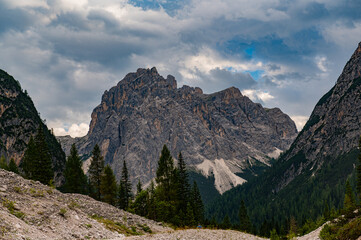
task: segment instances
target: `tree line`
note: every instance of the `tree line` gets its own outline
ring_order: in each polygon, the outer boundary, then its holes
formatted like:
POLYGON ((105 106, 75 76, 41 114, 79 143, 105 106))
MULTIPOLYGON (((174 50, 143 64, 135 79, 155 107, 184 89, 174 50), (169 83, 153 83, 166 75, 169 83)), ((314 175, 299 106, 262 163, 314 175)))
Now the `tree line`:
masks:
MULTIPOLYGON (((132 187, 126 162, 124 160, 120 179, 118 183, 111 167, 105 164, 100 148, 96 143, 91 153, 91 163, 86 176, 82 168, 82 161, 74 143, 70 149, 70 154, 67 158, 64 173, 65 183, 58 189, 67 193, 78 193, 88 195, 97 200, 105 202, 124 210, 158 221, 167 222, 179 227, 203 225, 205 221, 204 216, 204 207, 198 187, 195 181, 190 185, 185 162, 181 153, 179 153, 177 166, 175 166, 173 158, 166 145, 163 146, 158 162, 158 167, 156 173, 155 181, 152 180, 147 188, 143 188, 143 184, 139 181, 136 187, 136 192, 132 193, 132 187)), ((44 131, 40 126, 35 136, 31 136, 19 167, 20 171, 13 159, 8 164, 3 156, 0 159, 0 168, 20 173, 26 178, 34 180, 49 185, 53 185, 54 172, 52 168, 52 164, 51 155, 45 139, 44 131)))

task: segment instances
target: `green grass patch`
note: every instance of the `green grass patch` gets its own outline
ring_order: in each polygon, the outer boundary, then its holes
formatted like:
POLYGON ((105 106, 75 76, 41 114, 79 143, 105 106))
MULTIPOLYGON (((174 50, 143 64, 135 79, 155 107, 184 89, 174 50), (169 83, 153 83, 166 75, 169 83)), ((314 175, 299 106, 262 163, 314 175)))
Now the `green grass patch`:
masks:
POLYGON ((17 218, 22 219, 25 217, 25 214, 22 212, 15 209, 15 202, 9 200, 5 198, 2 203, 4 207, 6 207, 12 215, 16 216, 17 218))
POLYGON ((135 227, 133 226, 130 228, 126 227, 125 225, 118 222, 112 221, 114 220, 107 219, 97 215, 92 215, 91 218, 101 223, 109 230, 115 232, 119 232, 117 233, 123 234, 127 236, 136 235, 141 235, 141 233, 137 232, 135 227))

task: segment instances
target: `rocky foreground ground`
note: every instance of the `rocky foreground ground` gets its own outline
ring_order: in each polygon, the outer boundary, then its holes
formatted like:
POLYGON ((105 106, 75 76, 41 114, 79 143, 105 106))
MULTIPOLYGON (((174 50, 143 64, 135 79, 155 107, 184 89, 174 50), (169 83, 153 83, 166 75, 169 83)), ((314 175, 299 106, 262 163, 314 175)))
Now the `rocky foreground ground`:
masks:
POLYGON ((77 194, 64 194, 52 188, 33 181, 24 179, 19 175, 9 172, 0 169, 0 239, 8 240, 27 239, 31 240, 60 239, 122 239, 128 235, 164 232, 171 229, 161 224, 124 211, 114 207, 108 204, 96 201, 89 197, 77 194))
MULTIPOLYGON (((204 240, 237 239, 261 240, 262 238, 241 232, 228 230, 192 229, 175 231, 161 223, 156 222, 130 213, 119 209, 105 203, 99 202, 87 196, 76 194, 64 194, 52 188, 33 181, 24 179, 19 175, 6 171, 0 169, 0 240, 29 240, 86 239, 135 240, 139 239, 152 240, 196 240, 200 239, 204 240)), ((300 240, 317 240, 321 227, 307 235, 297 238, 300 240)))

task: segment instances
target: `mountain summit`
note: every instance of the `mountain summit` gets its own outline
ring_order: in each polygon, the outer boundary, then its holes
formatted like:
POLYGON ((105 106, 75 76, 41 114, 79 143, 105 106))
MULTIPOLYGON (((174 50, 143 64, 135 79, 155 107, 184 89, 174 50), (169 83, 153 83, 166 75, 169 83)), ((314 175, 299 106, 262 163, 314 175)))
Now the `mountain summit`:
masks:
POLYGON ((202 89, 185 86, 177 89, 177 83, 174 77, 169 75, 165 78, 159 75, 155 67, 151 69, 138 69, 137 72, 127 74, 117 85, 104 93, 102 97, 101 104, 94 109, 88 134, 83 138, 72 140, 62 137, 60 139, 67 153, 72 142, 76 141, 80 153, 85 154, 90 153, 94 145, 98 143, 106 160, 113 168, 119 178, 123 160, 126 160, 133 182, 139 179, 145 184, 154 178, 160 151, 163 145, 167 145, 175 158, 181 152, 187 164, 193 166, 204 175, 214 177, 216 189, 222 193, 239 184, 245 182, 247 178, 241 176, 251 168, 257 166, 269 166, 271 157, 277 157, 279 153, 288 148, 297 133, 294 122, 279 109, 265 109, 259 104, 254 103, 236 88, 232 87, 213 94, 204 94, 202 89))

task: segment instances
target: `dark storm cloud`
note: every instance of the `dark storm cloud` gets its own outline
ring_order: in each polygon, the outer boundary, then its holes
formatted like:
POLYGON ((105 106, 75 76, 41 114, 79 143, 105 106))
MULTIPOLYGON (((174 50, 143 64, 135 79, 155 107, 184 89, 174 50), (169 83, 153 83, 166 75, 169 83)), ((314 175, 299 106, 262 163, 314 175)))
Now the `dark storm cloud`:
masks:
POLYGON ((354 0, 283 1, 273 0, 246 1, 242 0, 226 1, 213 0, 183 1, 158 0, 128 1, 105 0, 101 1, 86 1, 38 0, 20 1, 0 0, 0 66, 16 77, 29 92, 42 115, 54 127, 68 126, 74 123, 88 122, 91 110, 99 103, 102 92, 114 85, 129 71, 134 71, 139 67, 149 67, 156 66, 163 75, 171 74, 177 77, 179 83, 202 87, 208 93, 234 86, 242 90, 247 90, 268 107, 278 107, 292 115, 308 116, 319 97, 333 85, 343 66, 361 39, 361 2, 354 0))

